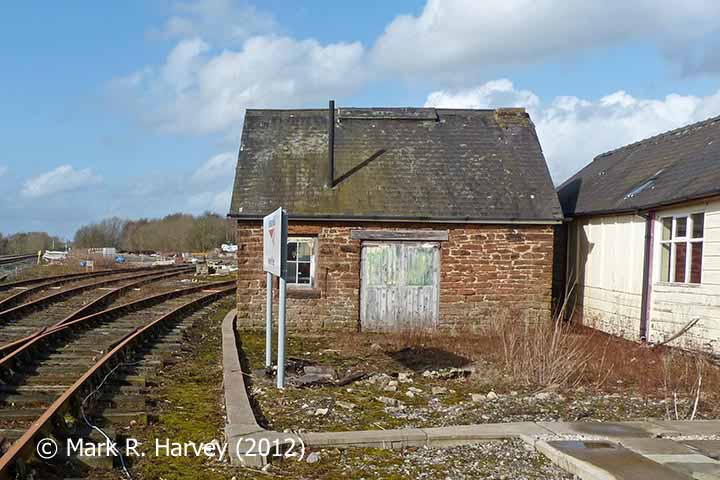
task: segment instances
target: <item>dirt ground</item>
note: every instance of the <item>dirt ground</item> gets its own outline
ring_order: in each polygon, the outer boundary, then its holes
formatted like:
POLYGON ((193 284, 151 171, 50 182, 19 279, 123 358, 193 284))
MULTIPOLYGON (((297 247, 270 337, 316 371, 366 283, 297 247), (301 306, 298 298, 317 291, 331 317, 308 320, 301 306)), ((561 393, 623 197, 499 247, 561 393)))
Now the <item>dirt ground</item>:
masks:
POLYGON ((720 413, 718 369, 705 363, 702 368, 703 384, 699 397, 694 389, 698 359, 667 350, 656 350, 617 338, 592 333, 592 345, 605 344, 595 357, 590 354, 581 374, 572 377, 564 384, 541 384, 516 377, 512 368, 505 365, 493 340, 481 335, 474 338, 467 335, 455 338, 400 338, 390 335, 352 333, 294 336, 288 337, 289 387, 281 394, 274 386, 274 379, 263 374, 264 334, 257 332, 240 332, 242 347, 253 372, 251 392, 265 426, 280 431, 329 431, 441 426, 481 423, 528 421, 618 421, 648 418, 677 418, 689 418, 697 400, 696 419, 717 417, 720 413), (335 382, 301 388, 294 385, 306 370, 316 371, 334 374, 335 382), (350 378, 354 374, 364 374, 362 379, 340 386, 338 380, 350 378))

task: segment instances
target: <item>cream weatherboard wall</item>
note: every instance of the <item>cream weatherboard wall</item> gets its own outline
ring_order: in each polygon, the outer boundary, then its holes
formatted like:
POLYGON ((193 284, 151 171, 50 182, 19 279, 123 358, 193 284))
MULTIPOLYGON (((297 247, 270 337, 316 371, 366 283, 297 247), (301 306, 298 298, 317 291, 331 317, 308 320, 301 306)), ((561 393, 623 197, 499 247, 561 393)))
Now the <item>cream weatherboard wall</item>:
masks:
MULTIPOLYGON (((700 317, 699 322, 688 332, 670 343, 685 348, 720 353, 720 197, 709 201, 656 211, 654 236, 648 341, 653 342, 663 341, 680 330, 693 318, 700 317), (661 234, 661 217, 694 212, 705 212, 701 284, 679 284, 660 281, 660 260, 658 240, 661 234)), ((639 341, 640 333, 641 303, 645 232, 645 219, 637 214, 623 215, 591 217, 574 221, 570 225, 568 247, 568 277, 570 285, 576 277, 576 312, 580 313, 584 324, 612 334, 639 341)))
POLYGON ((568 277, 570 285, 577 278, 576 290, 577 312, 581 314, 583 323, 603 331, 635 340, 639 338, 644 247, 645 221, 641 216, 627 215, 596 217, 573 222, 570 228, 569 248, 570 258, 576 257, 576 261, 569 260, 568 277))
MULTIPOLYGON (((681 329, 694 318, 699 317, 699 322, 685 334, 671 343, 688 349, 705 350, 720 354, 720 197, 710 201, 679 208, 661 210, 657 212, 657 219, 666 216, 689 213, 704 212, 704 232, 702 270, 701 284, 681 284, 660 282, 660 255, 654 255, 649 339, 652 343, 662 341, 681 329)), ((655 224, 655 239, 661 238, 661 224, 658 220, 655 224)))

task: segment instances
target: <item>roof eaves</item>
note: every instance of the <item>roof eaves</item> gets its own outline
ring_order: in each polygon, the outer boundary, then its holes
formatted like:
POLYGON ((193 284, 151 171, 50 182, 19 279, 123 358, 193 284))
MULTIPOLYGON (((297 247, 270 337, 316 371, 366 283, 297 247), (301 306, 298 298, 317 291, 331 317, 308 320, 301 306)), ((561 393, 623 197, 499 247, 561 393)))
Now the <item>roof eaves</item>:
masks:
MULTIPOLYGON (((319 215, 297 214, 288 214, 288 218, 292 220, 325 221, 340 221, 361 222, 370 221, 393 222, 461 223, 494 224, 557 224, 563 222, 564 217, 560 216, 549 218, 493 218, 471 217, 418 217, 409 216, 405 217, 399 216, 363 215, 359 216, 343 215, 319 215)), ((261 220, 265 215, 255 214, 239 214, 229 213, 226 217, 241 220, 261 220)))
POLYGON ((713 190, 691 195, 672 198, 664 201, 638 205, 630 207, 626 207, 610 209, 606 209, 575 212, 572 213, 572 217, 604 215, 637 212, 668 207, 679 204, 694 201, 720 196, 720 188, 713 190))

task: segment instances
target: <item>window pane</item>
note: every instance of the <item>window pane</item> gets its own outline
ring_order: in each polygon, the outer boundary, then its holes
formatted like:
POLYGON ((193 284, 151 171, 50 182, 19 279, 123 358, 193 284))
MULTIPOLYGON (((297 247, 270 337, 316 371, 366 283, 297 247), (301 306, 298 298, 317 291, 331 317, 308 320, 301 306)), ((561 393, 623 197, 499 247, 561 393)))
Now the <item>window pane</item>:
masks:
POLYGON ((287 283, 297 283, 297 263, 293 262, 287 262, 287 283))
POLYGON ((312 243, 309 241, 301 241, 303 242, 298 242, 297 247, 297 259, 300 261, 310 261, 312 253, 312 243))
POLYGON ((703 243, 701 242, 696 242, 691 244, 691 256, 692 254, 691 262, 691 266, 690 283, 701 283, 702 265, 703 243))
POLYGON ((672 222, 672 217, 668 217, 670 218, 663 218, 662 221, 662 240, 670 240, 671 236, 672 222))
POLYGON ((287 259, 290 261, 293 261, 297 260, 297 250, 298 244, 295 242, 288 242, 288 250, 287 255, 288 255, 287 259))
POLYGON ((704 213, 699 213, 697 214, 693 214, 692 217, 693 223, 693 227, 692 238, 702 238, 704 229, 704 213))
POLYGON ((310 262, 300 262, 297 264, 298 274, 298 283, 303 284, 310 284, 310 262))
POLYGON ((675 237, 685 237, 687 234, 687 217, 677 217, 676 222, 676 233, 675 237))
POLYGON ((670 253, 671 249, 671 244, 661 244, 661 271, 660 280, 666 282, 670 282, 670 261, 671 257, 670 253))
POLYGON ((675 246, 676 250, 675 255, 675 275, 674 282, 685 282, 685 276, 686 254, 687 244, 683 242, 684 243, 676 243, 675 246))

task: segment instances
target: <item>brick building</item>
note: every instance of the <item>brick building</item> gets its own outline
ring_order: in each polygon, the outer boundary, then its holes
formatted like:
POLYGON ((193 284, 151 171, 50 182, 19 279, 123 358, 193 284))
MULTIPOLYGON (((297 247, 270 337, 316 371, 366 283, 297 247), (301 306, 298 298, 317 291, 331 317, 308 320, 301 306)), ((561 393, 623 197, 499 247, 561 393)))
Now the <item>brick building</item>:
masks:
POLYGON ((291 328, 338 328, 374 330, 403 327, 449 327, 482 322, 502 310, 547 317, 550 311, 554 226, 562 221, 561 211, 532 122, 523 109, 473 110, 415 108, 247 110, 230 213, 237 221, 238 266, 238 321, 246 326, 264 326, 265 278, 262 268, 262 217, 282 205, 289 215, 287 320, 291 328))

